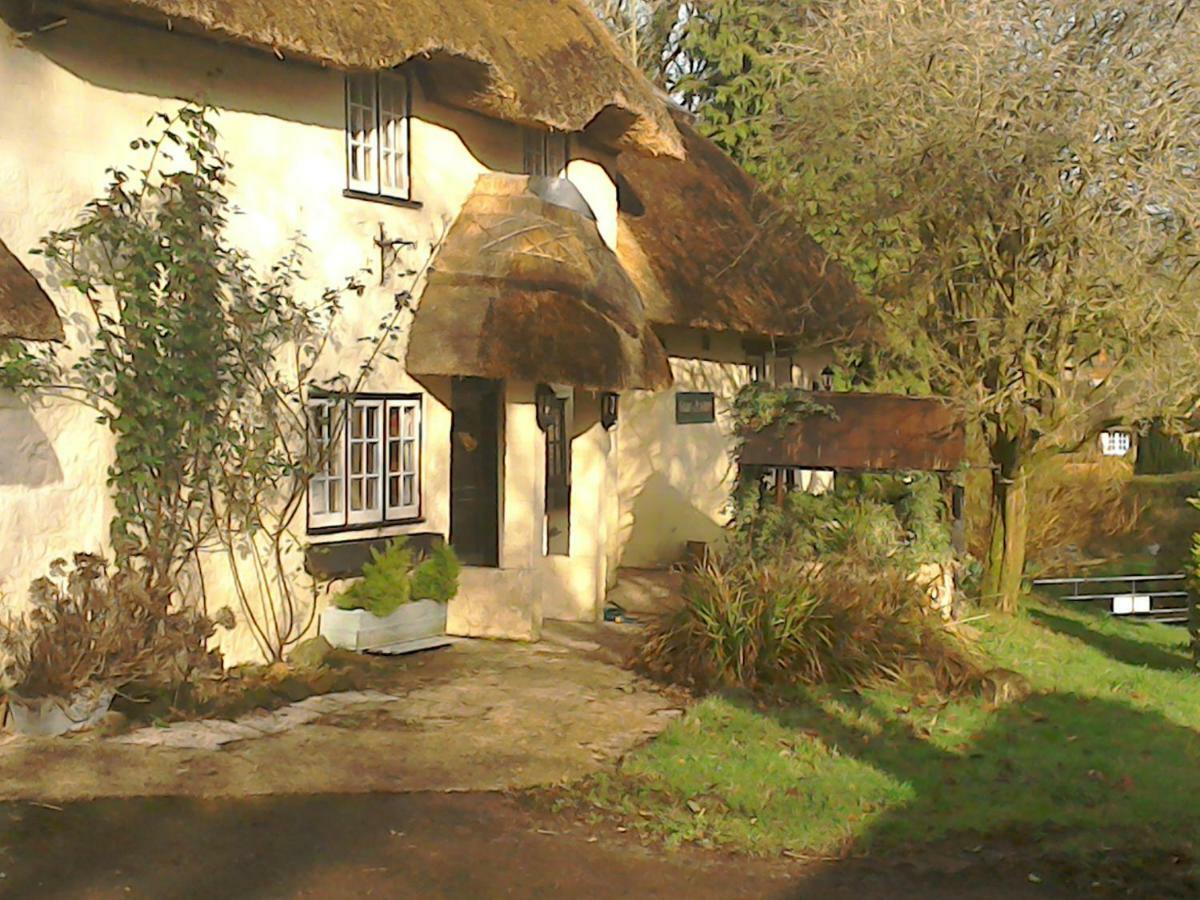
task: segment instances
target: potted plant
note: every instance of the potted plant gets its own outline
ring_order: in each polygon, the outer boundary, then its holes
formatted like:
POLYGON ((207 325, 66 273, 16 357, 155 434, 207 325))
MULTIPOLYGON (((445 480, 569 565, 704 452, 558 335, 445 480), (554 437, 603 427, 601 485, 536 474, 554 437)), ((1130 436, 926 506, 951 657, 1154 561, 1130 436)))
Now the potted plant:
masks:
POLYGON ((436 547, 427 558, 414 566, 412 554, 403 538, 397 538, 382 552, 372 551, 372 561, 364 565, 362 578, 337 598, 335 605, 322 612, 321 633, 335 647, 360 651, 384 649, 419 649, 434 645, 445 633, 447 603, 457 593, 460 564, 453 550, 447 545, 436 547))
POLYGON ((28 735, 53 736, 95 725, 108 709, 116 691, 134 680, 175 685, 201 671, 220 671, 221 657, 206 646, 215 629, 213 621, 166 595, 146 590, 144 579, 129 569, 110 574, 105 558, 92 554, 76 553, 71 570, 62 558, 52 562, 49 575, 30 583, 31 611, 0 626, 0 652, 5 657, 4 684, 14 729, 28 735))

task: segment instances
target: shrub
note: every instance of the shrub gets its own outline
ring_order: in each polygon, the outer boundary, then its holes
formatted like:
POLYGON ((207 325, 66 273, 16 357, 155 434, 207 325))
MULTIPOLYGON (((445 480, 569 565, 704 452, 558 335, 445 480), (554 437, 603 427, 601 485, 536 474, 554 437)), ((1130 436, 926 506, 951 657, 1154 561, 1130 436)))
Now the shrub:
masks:
POLYGON ((412 599, 412 554, 403 537, 394 539, 383 552, 372 550, 372 561, 363 565, 363 578, 356 582, 336 600, 338 608, 346 610, 366 610, 377 616, 387 616, 412 599))
POLYGON ((433 549, 429 557, 416 566, 412 573, 411 582, 412 596, 417 599, 429 599, 441 602, 447 602, 457 594, 461 564, 453 549, 447 544, 441 544, 433 549))
POLYGON ((641 664, 653 674, 702 689, 727 686, 755 690, 827 682, 860 686, 881 682, 912 681, 952 694, 978 682, 982 669, 968 646, 929 611, 925 589, 915 582, 911 535, 903 529, 892 505, 867 497, 796 495, 782 507, 768 507, 741 521, 702 566, 684 577, 682 610, 656 623, 640 654, 641 664))
MULTIPOLYGON (((207 649, 207 641, 215 631, 214 621, 189 608, 172 607, 169 592, 149 592, 143 574, 122 569, 111 575, 104 557, 79 552, 70 571, 64 559, 54 560, 49 575, 31 582, 30 595, 33 609, 26 615, 8 620, 0 631, 0 650, 6 658, 5 676, 6 688, 27 697, 66 696, 91 683, 119 688, 134 681, 166 687, 182 684, 198 674, 216 674, 223 668, 219 654, 207 649)), ((230 626, 228 609, 218 615, 230 626)))
POLYGON ((900 567, 856 552, 820 563, 781 556, 764 562, 738 546, 724 548, 686 577, 683 589, 685 605, 676 615, 657 624, 641 652, 641 662, 653 674, 702 689, 733 686, 752 690, 828 682, 861 685, 909 680, 932 684, 939 692, 957 693, 975 682, 982 671, 968 647, 925 610, 924 590, 900 567))

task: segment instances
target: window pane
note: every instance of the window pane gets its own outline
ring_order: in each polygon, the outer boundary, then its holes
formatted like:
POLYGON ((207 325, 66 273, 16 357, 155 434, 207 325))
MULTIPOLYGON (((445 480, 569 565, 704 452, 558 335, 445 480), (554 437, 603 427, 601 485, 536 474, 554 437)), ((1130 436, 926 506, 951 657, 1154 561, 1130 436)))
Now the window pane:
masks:
POLYGON ((346 117, 349 186, 360 190, 378 191, 376 172, 377 137, 376 132, 376 80, 374 74, 347 75, 347 104, 346 117))
POLYGON ((389 518, 411 517, 419 512, 420 497, 419 476, 420 453, 418 442, 421 408, 420 401, 406 399, 390 401, 387 406, 388 437, 385 461, 388 480, 387 501, 389 518))
POLYGON ((380 125, 381 191, 393 196, 408 196, 408 134, 407 83, 403 77, 385 74, 380 76, 379 121, 380 125))

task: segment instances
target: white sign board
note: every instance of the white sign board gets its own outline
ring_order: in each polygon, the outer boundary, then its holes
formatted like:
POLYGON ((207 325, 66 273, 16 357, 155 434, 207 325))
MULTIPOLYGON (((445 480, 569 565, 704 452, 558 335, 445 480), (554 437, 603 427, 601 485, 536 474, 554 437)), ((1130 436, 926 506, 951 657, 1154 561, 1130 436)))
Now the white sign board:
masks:
POLYGON ((1136 613, 1146 613, 1151 611, 1151 599, 1149 595, 1124 594, 1113 596, 1111 612, 1116 615, 1126 615, 1136 613))

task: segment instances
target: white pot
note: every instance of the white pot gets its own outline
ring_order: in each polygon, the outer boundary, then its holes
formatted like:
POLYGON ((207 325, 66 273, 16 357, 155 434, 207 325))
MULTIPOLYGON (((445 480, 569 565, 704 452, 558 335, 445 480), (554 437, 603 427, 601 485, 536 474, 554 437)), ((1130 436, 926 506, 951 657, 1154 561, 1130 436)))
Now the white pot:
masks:
POLYGON ((320 633, 335 647, 359 651, 380 649, 388 646, 445 634, 447 605, 431 600, 420 600, 405 604, 388 616, 379 617, 365 610, 344 610, 332 607, 322 611, 320 633))
POLYGON ((9 691, 8 697, 13 729, 18 733, 30 736, 52 737, 95 726, 100 722, 109 709, 115 694, 114 689, 90 684, 66 698, 58 697, 24 698, 9 691))

